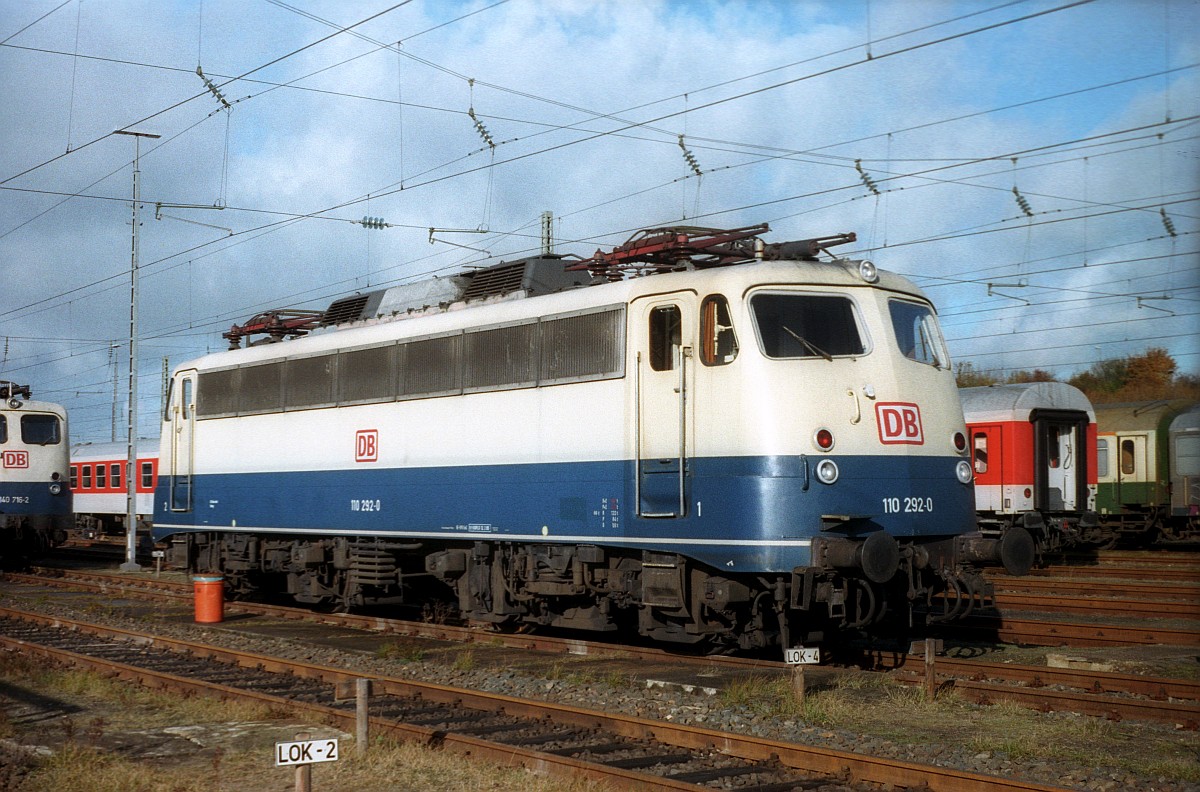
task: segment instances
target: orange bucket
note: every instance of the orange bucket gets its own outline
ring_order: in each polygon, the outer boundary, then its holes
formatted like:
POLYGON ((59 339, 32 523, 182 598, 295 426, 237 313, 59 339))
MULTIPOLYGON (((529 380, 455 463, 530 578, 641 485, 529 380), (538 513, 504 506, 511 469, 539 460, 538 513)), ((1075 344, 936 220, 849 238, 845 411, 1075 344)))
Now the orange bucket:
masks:
POLYGON ((218 623, 223 621, 224 594, 223 589, 223 577, 219 575, 213 576, 194 576, 192 579, 194 587, 194 619, 196 623, 218 623))

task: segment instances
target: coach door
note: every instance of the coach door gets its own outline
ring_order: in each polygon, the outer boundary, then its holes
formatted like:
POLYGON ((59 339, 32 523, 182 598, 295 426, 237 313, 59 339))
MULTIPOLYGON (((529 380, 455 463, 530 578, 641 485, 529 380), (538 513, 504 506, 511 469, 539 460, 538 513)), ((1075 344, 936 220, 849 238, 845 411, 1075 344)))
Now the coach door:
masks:
POLYGON ((639 517, 674 518, 685 516, 688 502, 688 458, 691 452, 690 422, 693 356, 690 342, 693 332, 695 294, 689 293, 640 299, 631 313, 631 322, 639 324, 630 334, 636 345, 636 408, 635 433, 636 459, 635 486, 639 517))
POLYGON ((1134 503, 1149 500, 1149 493, 1144 485, 1152 479, 1148 476, 1147 455, 1147 434, 1124 434, 1118 433, 1115 438, 1117 444, 1116 451, 1117 504, 1134 503))
POLYGON ((1080 507, 1080 499, 1086 477, 1086 455, 1084 441, 1088 421, 1086 415, 1063 411, 1037 410, 1033 417, 1035 436, 1035 485, 1038 496, 1034 507, 1056 511, 1073 511, 1080 507))
POLYGON ((169 406, 169 421, 163 425, 170 434, 170 458, 167 463, 170 507, 173 512, 187 512, 192 510, 192 489, 193 477, 196 371, 177 372, 171 392, 171 402, 169 406))

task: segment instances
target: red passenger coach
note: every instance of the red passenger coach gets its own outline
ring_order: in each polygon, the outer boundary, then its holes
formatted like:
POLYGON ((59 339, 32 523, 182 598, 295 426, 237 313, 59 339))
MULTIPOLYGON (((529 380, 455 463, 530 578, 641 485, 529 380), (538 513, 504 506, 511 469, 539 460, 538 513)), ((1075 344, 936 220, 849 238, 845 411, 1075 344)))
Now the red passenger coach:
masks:
MULTIPOLYGON (((125 471, 127 464, 127 444, 119 443, 78 444, 71 449, 70 481, 76 515, 76 528, 88 536, 117 533, 123 533, 128 510, 125 471)), ((157 482, 158 456, 157 441, 143 441, 138 442, 137 457, 137 494, 135 507, 139 523, 149 523, 153 512, 153 494, 157 482)))
POLYGON ((1036 540, 1040 552, 1058 550, 1082 540, 1090 540, 1100 529, 1094 509, 1097 479, 1096 415, 1087 396, 1072 386, 1057 382, 1036 382, 961 389, 960 394, 970 439, 977 507, 981 531, 1002 533, 1015 525, 1024 526, 1036 540))

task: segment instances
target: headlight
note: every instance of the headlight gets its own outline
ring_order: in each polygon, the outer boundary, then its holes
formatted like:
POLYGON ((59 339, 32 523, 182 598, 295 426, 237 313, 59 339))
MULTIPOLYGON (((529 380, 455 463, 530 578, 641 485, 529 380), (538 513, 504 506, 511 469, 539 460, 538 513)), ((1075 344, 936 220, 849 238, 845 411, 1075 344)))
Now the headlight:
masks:
POLYGON ((877 282, 879 277, 876 266, 870 260, 863 260, 859 262, 858 268, 860 276, 866 283, 873 283, 877 282))
POLYGON ((973 476, 970 464, 964 460, 960 460, 956 466, 956 474, 959 481, 964 485, 971 483, 973 476))
POLYGON ((48 488, 51 495, 55 496, 60 494, 62 490, 62 485, 57 482, 50 483, 48 488))
POLYGON ((836 463, 832 460, 828 459, 824 459, 816 465, 815 472, 816 477, 824 484, 831 484, 837 481, 839 473, 836 463))

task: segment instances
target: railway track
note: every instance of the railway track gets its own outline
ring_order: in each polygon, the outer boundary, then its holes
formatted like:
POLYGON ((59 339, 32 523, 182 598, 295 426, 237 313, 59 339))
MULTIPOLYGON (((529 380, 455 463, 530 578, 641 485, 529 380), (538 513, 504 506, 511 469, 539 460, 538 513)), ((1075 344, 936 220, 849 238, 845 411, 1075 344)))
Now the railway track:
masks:
MULTIPOLYGON (((950 687, 968 699, 984 704, 1005 700, 1043 711, 1069 711, 1115 719, 1162 720, 1190 730, 1200 725, 1200 682, 1087 670, 1065 669, 938 657, 935 661, 936 684, 942 688, 950 687)), ((226 608, 232 614, 250 614, 281 620, 303 621, 412 638, 482 644, 557 655, 633 658, 650 666, 692 666, 707 669, 743 669, 765 674, 787 674, 790 669, 778 661, 736 656, 697 656, 670 654, 659 648, 608 644, 549 635, 513 635, 468 628, 354 614, 322 613, 293 607, 233 601, 226 608)), ((48 569, 55 577, 8 575, 9 580, 39 585, 61 585, 110 594, 144 594, 191 606, 191 589, 185 584, 154 579, 48 569)), ((912 685, 924 685, 923 660, 900 655, 877 656, 871 661, 875 667, 895 670, 896 679, 912 685), (923 667, 920 673, 905 670, 915 662, 923 667)))
MULTIPOLYGON (((762 792, 821 787, 851 790, 913 788, 967 792, 990 790, 1050 790, 1056 788, 1018 780, 791 744, 706 729, 385 677, 371 679, 374 689, 370 722, 371 731, 562 777, 585 777, 620 789, 677 790, 732 788, 762 792)), ((287 660, 0 607, 0 646, 62 663, 85 667, 153 687, 271 703, 352 731, 356 716, 353 706, 336 701, 335 686, 351 684, 364 676, 342 669, 287 660)))

